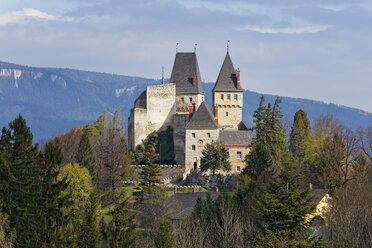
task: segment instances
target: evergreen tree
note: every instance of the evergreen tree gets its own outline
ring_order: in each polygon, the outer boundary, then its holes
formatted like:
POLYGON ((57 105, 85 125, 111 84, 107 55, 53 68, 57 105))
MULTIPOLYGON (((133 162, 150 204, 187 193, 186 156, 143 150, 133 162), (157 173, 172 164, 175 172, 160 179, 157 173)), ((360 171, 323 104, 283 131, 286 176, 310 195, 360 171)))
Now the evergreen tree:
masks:
POLYGON ((79 248, 97 248, 101 247, 102 236, 101 231, 100 225, 101 217, 101 205, 98 192, 95 189, 89 196, 88 202, 85 208, 85 210, 80 226, 79 224, 77 239, 76 243, 79 248))
POLYGON ((252 142, 252 148, 245 161, 246 161, 247 165, 243 173, 247 174, 253 178, 251 179, 268 182, 272 176, 277 175, 282 164, 282 160, 285 160, 288 155, 288 149, 286 145, 286 133, 281 123, 282 115, 279 108, 280 98, 277 98, 272 108, 270 103, 266 106, 264 106, 264 98, 262 95, 259 107, 254 112, 254 125, 253 129, 256 135, 252 142))
POLYGON ((123 192, 119 197, 116 197, 114 201, 115 207, 113 211, 113 219, 111 225, 110 231, 111 235, 111 244, 113 248, 135 248, 137 243, 137 237, 136 228, 137 226, 135 218, 136 218, 136 214, 130 209, 129 204, 129 200, 123 192))
POLYGON ((302 159, 305 155, 305 151, 306 141, 307 141, 312 138, 311 137, 311 131, 310 122, 307 116, 306 112, 301 109, 295 113, 293 124, 291 130, 289 141, 289 149, 294 157, 302 159))
POLYGON ((42 165, 44 174, 42 184, 42 198, 40 204, 41 213, 39 218, 40 222, 40 233, 42 244, 48 247, 57 247, 62 246, 62 235, 61 231, 67 222, 67 217, 63 210, 70 204, 70 194, 62 196, 62 194, 68 186, 67 177, 62 178, 62 180, 58 180, 60 171, 59 168, 63 159, 63 157, 59 140, 56 138, 53 142, 49 142, 45 145, 43 154, 42 152, 43 160, 42 165))
POLYGON ((41 246, 41 238, 39 234, 40 230, 40 202, 42 202, 42 177, 43 173, 41 165, 41 157, 38 153, 38 145, 33 145, 32 140, 33 137, 29 127, 26 126, 26 121, 20 116, 9 124, 9 129, 3 128, 1 143, 2 160, 3 158, 1 173, 1 178, 7 178, 9 183, 4 189, 9 191, 1 194, 5 197, 3 204, 3 208, 9 217, 10 223, 10 227, 16 229, 17 235, 15 242, 15 247, 20 247, 24 248, 31 247, 37 247, 41 246))
POLYGON ((273 234, 277 234, 278 236, 286 234, 291 239, 301 238, 308 239, 311 232, 307 232, 306 236, 306 225, 308 224, 305 219, 306 215, 310 214, 314 210, 314 206, 310 204, 311 198, 309 195, 309 190, 299 190, 302 178, 296 171, 293 163, 287 162, 278 177, 272 180, 264 193, 263 197, 257 201, 256 213, 259 221, 259 227, 266 233, 263 235, 273 234))
POLYGON ((155 247, 158 248, 172 248, 173 246, 173 237, 171 221, 169 219, 161 221, 156 233, 155 240, 155 247))
POLYGON ((89 137, 87 132, 83 132, 83 133, 80 140, 78 151, 76 157, 76 162, 80 164, 79 165, 88 169, 92 177, 92 178, 96 178, 95 163, 95 159, 93 153, 93 151, 90 144, 89 137))
POLYGON ((148 145, 145 156, 145 165, 142 169, 141 173, 140 173, 142 181, 141 184, 145 187, 149 187, 153 186, 158 183, 160 183, 161 170, 158 164, 155 163, 158 157, 158 153, 157 155, 155 149, 152 145, 148 145))
POLYGON ((201 166, 201 171, 204 172, 208 170, 212 170, 213 174, 215 174, 215 171, 221 169, 225 171, 230 171, 231 169, 231 164, 229 160, 229 156, 228 149, 219 141, 213 141, 210 143, 206 144, 203 150, 202 149, 201 166))

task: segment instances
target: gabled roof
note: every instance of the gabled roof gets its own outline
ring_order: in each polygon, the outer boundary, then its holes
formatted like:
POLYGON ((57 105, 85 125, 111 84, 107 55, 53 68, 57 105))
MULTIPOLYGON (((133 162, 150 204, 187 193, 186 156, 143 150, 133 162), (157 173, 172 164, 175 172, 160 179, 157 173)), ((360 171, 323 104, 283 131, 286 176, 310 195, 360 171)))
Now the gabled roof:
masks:
POLYGON ((319 204, 319 203, 328 192, 326 189, 311 189, 310 191, 310 195, 313 197, 311 203, 311 204, 315 205, 319 204))
POLYGON ((251 144, 252 139, 252 135, 250 131, 242 130, 221 130, 219 133, 219 140, 221 140, 222 141, 224 145, 247 145, 251 144))
POLYGON ((237 85, 237 79, 236 72, 233 66, 229 53, 227 51, 227 53, 222 66, 218 77, 215 85, 212 91, 220 91, 237 92, 241 92, 244 90, 240 87, 238 90, 237 85))
POLYGON ((175 59, 170 80, 170 83, 176 83, 176 94, 198 94, 198 93, 202 94, 204 93, 202 85, 200 73, 197 58, 195 52, 191 53, 177 53, 175 59), (195 77, 195 85, 193 85, 193 77, 195 77))
POLYGON ((217 129, 218 127, 215 121, 214 114, 213 116, 212 112, 205 101, 203 101, 200 105, 196 112, 193 115, 190 121, 186 124, 186 129, 193 129, 204 128, 217 129))

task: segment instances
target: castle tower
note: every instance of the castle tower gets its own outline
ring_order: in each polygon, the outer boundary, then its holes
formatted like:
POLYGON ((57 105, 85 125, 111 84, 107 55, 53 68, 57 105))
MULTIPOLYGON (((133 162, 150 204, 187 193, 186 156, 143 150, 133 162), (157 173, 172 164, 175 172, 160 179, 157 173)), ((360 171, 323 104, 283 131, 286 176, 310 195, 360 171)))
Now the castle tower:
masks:
POLYGON ((228 51, 227 53, 222 66, 218 77, 215 85, 212 91, 213 95, 213 103, 214 113, 216 118, 216 122, 220 126, 225 129, 246 129, 242 121, 243 94, 243 90, 240 83, 240 73, 239 69, 235 70, 228 51))
POLYGON ((204 100, 204 93, 201 80, 200 72, 198 64, 197 57, 195 52, 188 53, 182 52, 178 52, 176 55, 169 84, 175 84, 176 88, 176 113, 173 120, 174 126, 173 133, 175 160, 178 164, 185 164, 185 127, 189 120, 189 113, 190 105, 195 112, 204 100))
POLYGON ((170 82, 176 84, 176 114, 188 114, 190 104, 191 105, 196 105, 197 108, 204 100, 204 93, 201 80, 200 72, 197 59, 195 52, 187 53, 182 52, 178 52, 176 55, 172 71, 170 82))

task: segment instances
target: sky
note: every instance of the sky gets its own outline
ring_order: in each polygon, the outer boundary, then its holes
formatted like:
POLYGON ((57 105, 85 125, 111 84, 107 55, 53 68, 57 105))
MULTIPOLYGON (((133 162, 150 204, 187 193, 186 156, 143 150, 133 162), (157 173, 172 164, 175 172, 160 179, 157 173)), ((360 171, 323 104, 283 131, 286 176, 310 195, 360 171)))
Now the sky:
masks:
POLYGON ((163 65, 166 77, 170 77, 177 44, 179 52, 192 52, 196 48, 202 79, 211 82, 215 82, 226 53, 227 40, 230 40, 229 50, 234 66, 241 70, 241 81, 244 88, 256 92, 311 99, 359 108, 372 114, 372 0, 251 0, 51 0, 0 0, 0 61, 32 66, 70 68, 160 79, 163 65))

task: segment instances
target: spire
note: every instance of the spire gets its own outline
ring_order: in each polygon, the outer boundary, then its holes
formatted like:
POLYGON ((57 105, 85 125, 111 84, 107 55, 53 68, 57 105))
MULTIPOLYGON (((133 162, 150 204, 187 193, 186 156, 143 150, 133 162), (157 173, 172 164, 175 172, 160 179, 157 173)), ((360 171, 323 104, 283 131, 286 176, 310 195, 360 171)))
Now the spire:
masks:
POLYGON ((227 52, 223 63, 218 77, 215 85, 213 89, 213 91, 226 91, 230 92, 235 91, 242 91, 242 89, 239 84, 238 88, 237 75, 238 77, 237 72, 234 68, 228 51, 227 52))
POLYGON ((164 84, 164 66, 162 66, 162 84, 164 84))

